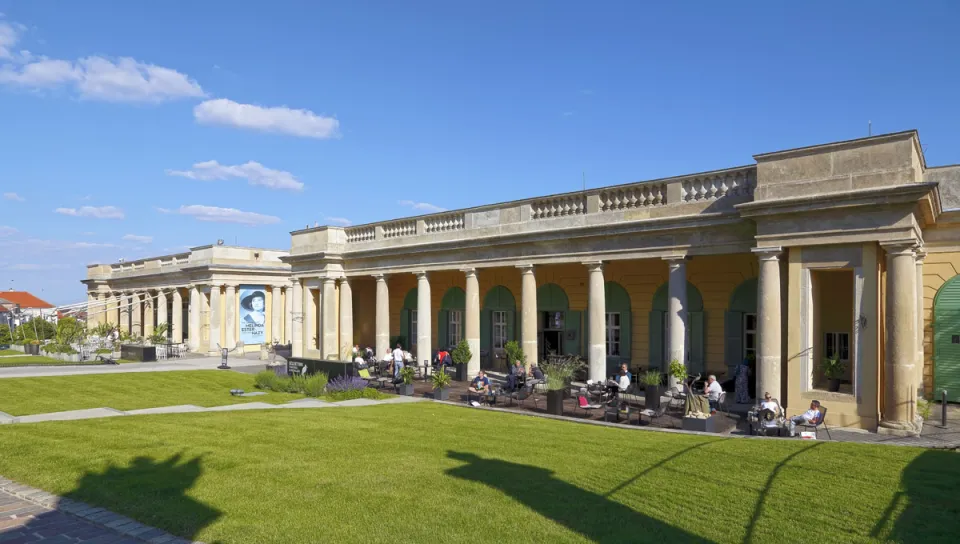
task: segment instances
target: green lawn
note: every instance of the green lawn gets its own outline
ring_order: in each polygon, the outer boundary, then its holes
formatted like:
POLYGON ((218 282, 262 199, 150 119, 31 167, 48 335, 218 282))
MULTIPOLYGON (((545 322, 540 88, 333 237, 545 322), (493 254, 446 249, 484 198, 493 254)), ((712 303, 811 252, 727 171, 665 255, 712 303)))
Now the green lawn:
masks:
POLYGON ((903 542, 949 542, 960 533, 960 458, 957 453, 887 446, 708 437, 606 428, 427 403, 359 408, 161 415, 0 427, 0 475, 116 511, 191 539, 222 543, 405 542, 862 542, 892 540, 903 542))
POLYGON ((279 403, 302 398, 302 395, 269 392, 265 395, 250 397, 230 396, 229 389, 242 389, 248 392, 255 391, 253 376, 230 371, 200 370, 196 371, 123 373, 0 379, 0 410, 14 416, 100 407, 109 407, 120 410, 128 410, 172 405, 191 404, 205 407, 246 402, 258 402, 279 403))
POLYGON ((43 356, 23 355, 19 356, 0 358, 0 367, 7 366, 19 366, 45 364, 68 365, 77 363, 67 363, 58 359, 43 356))
POLYGON ((15 350, 9 349, 0 349, 0 356, 13 355, 21 355, 24 353, 23 352, 15 350))

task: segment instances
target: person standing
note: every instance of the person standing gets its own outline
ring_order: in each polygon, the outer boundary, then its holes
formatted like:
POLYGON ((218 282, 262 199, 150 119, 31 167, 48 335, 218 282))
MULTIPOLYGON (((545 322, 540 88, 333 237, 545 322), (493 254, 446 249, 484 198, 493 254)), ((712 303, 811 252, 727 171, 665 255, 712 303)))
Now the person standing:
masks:
POLYGON ((399 377, 400 370, 404 365, 404 353, 400 344, 398 343, 393 353, 394 367, 394 376, 395 378, 399 377))

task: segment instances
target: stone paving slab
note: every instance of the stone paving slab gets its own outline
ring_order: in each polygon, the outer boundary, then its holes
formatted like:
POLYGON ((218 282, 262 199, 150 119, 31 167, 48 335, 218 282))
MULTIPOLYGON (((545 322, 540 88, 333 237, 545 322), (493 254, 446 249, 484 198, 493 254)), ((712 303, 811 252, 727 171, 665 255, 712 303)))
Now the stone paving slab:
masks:
POLYGON ((174 544, 189 544, 189 541, 156 528, 144 525, 130 518, 74 500, 64 498, 0 477, 0 543, 30 544, 34 543, 117 544, 136 544, 146 542, 174 544))
POLYGON ((249 410, 262 409, 274 409, 280 407, 277 405, 260 402, 253 402, 251 403, 246 403, 227 405, 208 408, 203 411, 209 411, 213 412, 220 411, 249 410))
POLYGON ((16 418, 4 412, 0 412, 0 424, 5 424, 14 423, 16 418))
POLYGON ((30 423, 50 421, 64 421, 103 418, 127 415, 125 413, 111 408, 94 408, 89 409, 20 416, 16 418, 16 423, 30 423))
POLYGON ((328 402, 315 399, 299 399, 299 400, 286 403, 278 406, 281 408, 322 408, 337 407, 338 404, 328 402))
POLYGON ((361 398, 356 399, 352 399, 333 403, 339 406, 347 407, 368 406, 374 405, 381 404, 381 401, 371 399, 361 398))
POLYGON ((380 404, 398 404, 418 402, 423 402, 429 400, 423 397, 405 396, 396 396, 385 399, 379 401, 380 404))
POLYGON ((126 414, 131 415, 167 414, 172 413, 185 413, 206 411, 207 409, 203 407, 187 404, 189 405, 179 405, 158 407, 142 409, 130 410, 125 412, 126 414))

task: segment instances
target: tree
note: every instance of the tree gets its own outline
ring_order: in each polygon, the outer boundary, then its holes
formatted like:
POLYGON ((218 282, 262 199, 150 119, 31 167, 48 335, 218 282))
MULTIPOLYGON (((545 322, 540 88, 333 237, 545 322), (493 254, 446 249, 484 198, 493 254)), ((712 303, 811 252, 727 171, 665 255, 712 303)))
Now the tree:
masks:
POLYGON ((21 324, 16 330, 17 340, 26 343, 37 341, 49 340, 56 337, 57 329, 52 323, 40 317, 36 317, 21 324))
POLYGON ((451 355, 454 363, 459 364, 465 364, 469 362, 472 357, 472 354, 467 340, 462 339, 454 349, 451 355))
POLYGON ((9 326, 5 324, 0 325, 0 344, 11 344, 13 341, 13 336, 9 326))

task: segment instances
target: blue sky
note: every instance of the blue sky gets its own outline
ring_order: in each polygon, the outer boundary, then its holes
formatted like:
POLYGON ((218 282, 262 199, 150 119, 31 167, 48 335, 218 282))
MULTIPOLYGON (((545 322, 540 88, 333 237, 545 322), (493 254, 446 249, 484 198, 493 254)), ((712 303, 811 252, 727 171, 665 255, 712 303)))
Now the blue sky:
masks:
POLYGON ((958 92, 960 77, 960 4, 953 2, 675 2, 371 2, 29 2, 0 0, 0 289, 29 290, 57 304, 83 300, 85 264, 169 253, 222 239, 248 246, 289 248, 289 231, 315 224, 352 224, 579 189, 582 171, 591 187, 749 164, 756 153, 864 136, 871 120, 874 134, 919 128, 930 166, 960 162, 958 92))

